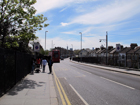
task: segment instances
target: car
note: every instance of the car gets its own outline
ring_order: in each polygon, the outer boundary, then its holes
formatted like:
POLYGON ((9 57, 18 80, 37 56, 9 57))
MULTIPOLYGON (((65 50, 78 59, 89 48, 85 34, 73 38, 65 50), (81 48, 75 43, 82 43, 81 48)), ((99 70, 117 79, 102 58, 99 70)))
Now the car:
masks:
POLYGON ((62 57, 59 58, 62 60, 64 60, 64 58, 62 57))

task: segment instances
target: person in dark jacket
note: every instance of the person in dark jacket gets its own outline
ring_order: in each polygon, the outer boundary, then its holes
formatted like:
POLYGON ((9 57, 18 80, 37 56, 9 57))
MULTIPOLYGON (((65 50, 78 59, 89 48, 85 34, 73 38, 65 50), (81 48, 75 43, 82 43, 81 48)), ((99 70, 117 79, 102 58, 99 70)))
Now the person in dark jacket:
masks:
POLYGON ((51 57, 50 55, 48 59, 48 62, 49 72, 50 70, 49 74, 53 73, 52 72, 52 70, 53 60, 52 62, 51 57))
POLYGON ((34 74, 35 64, 35 60, 36 59, 32 58, 31 63, 32 67, 31 72, 31 74, 34 74))

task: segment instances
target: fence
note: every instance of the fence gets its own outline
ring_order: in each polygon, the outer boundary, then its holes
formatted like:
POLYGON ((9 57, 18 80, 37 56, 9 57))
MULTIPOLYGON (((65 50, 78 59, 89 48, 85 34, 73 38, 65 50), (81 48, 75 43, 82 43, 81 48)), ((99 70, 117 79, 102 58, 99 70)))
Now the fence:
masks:
POLYGON ((0 96, 1 96, 14 86, 15 84, 23 78, 30 72, 31 68, 31 57, 32 57, 31 55, 19 52, 7 49, 4 49, 0 48, 0 96))
POLYGON ((82 62, 93 63, 105 65, 115 66, 128 68, 132 68, 140 70, 140 56, 139 55, 135 58, 137 59, 120 59, 119 56, 108 57, 107 59, 107 63, 106 61, 106 57, 73 57, 73 60, 77 61, 80 62, 78 61, 82 62))
POLYGON ((82 62, 93 63, 107 65, 105 64, 115 66, 119 66, 119 62, 117 61, 119 61, 118 57, 109 58, 108 56, 107 61, 106 63, 106 57, 73 57, 73 60, 82 62))
POLYGON ((96 57, 74 57, 73 60, 78 61, 86 62, 91 63, 99 63, 100 62, 98 58, 96 57))

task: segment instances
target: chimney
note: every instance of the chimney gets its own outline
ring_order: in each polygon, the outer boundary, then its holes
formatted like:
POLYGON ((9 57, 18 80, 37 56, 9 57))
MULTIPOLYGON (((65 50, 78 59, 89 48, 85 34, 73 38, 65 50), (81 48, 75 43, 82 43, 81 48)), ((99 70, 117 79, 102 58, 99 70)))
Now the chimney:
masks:
POLYGON ((138 47, 137 43, 131 43, 130 47, 132 48, 130 49, 134 49, 137 45, 138 47))
POLYGON ((99 48, 94 49, 97 51, 99 48))
POLYGON ((123 45, 121 45, 121 49, 123 49, 123 45))
POLYGON ((113 47, 114 46, 108 46, 108 50, 111 50, 113 47))

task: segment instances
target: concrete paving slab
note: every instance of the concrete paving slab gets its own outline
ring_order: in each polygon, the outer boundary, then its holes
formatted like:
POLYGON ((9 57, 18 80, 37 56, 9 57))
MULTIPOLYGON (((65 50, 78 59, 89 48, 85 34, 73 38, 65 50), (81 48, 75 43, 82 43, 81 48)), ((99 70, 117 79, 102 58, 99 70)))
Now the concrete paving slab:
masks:
MULTIPOLYGON (((34 73, 34 75, 28 75, 8 92, 4 96, 0 98, 0 105, 58 105, 58 102, 56 93, 53 81, 53 75, 46 73, 48 72, 44 73, 40 72, 41 73, 34 73)), ((47 67, 46 70, 47 71, 49 71, 47 67)))
POLYGON ((50 105, 50 99, 39 99, 39 100, 35 98, 36 99, 27 99, 25 100, 24 105, 50 105))
POLYGON ((57 98, 51 98, 51 105, 58 105, 58 101, 57 98))

